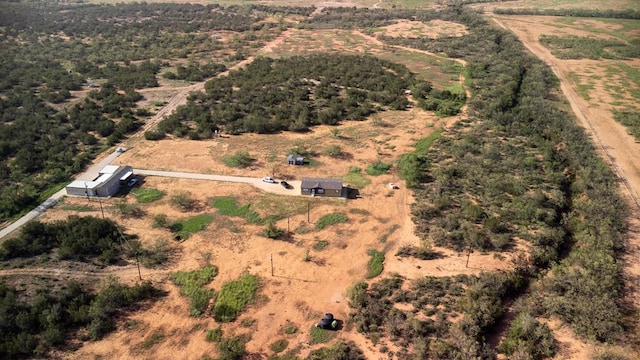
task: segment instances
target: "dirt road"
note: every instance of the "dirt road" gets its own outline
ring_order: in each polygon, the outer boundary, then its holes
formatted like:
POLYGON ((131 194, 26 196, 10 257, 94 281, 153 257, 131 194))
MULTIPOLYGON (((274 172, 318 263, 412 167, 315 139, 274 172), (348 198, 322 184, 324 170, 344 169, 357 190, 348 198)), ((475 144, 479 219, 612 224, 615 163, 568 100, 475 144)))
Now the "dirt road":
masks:
POLYGON ((177 178, 187 179, 204 180, 227 182, 243 183, 252 185, 266 192, 275 193, 283 195, 300 195, 300 187, 301 181, 292 180, 287 182, 293 187, 289 189, 285 188, 278 183, 268 183, 259 178, 251 177, 233 176, 210 174, 168 171, 151 170, 143 169, 134 169, 135 174, 146 176, 153 176, 177 178))

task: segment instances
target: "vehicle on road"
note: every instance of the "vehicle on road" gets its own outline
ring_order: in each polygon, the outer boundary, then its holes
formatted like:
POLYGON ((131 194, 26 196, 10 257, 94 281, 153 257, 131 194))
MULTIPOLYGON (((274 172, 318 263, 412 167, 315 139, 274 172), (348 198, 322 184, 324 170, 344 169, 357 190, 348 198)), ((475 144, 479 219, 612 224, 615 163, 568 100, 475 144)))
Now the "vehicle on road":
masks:
POLYGON ((139 181, 137 178, 134 178, 130 180, 129 181, 127 184, 128 187, 132 187, 136 185, 139 181))
POLYGON ((270 183, 278 183, 271 177, 263 177, 262 180, 263 182, 270 183))
POLYGON ((286 189, 292 189, 293 187, 293 186, 289 184, 289 183, 285 181, 281 181, 280 184, 286 189))

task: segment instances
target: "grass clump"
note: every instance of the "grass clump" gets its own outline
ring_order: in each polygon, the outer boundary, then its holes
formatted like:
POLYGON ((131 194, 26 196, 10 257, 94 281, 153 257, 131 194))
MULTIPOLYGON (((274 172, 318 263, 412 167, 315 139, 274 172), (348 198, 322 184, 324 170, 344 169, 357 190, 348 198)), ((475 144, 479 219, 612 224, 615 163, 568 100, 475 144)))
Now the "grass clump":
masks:
POLYGON ((396 230, 400 228, 401 227, 397 224, 394 224, 387 232, 380 237, 379 241, 382 243, 386 243, 386 240, 387 242, 389 236, 393 234, 396 230))
POLYGON ((335 337, 335 332, 331 331, 328 331, 314 326, 313 325, 310 331, 310 334, 311 338, 310 345, 320 344, 321 343, 325 343, 331 340, 335 337))
POLYGON ((371 180, 360 173, 349 173, 341 177, 342 178, 343 182, 347 183, 352 187, 359 189, 362 189, 371 183, 371 180))
POLYGON ((376 176, 385 174, 391 169, 392 165, 393 164, 385 163, 381 162, 383 161, 376 160, 375 162, 367 167, 365 171, 368 174, 372 176, 376 176))
POLYGON ((348 222, 348 220, 347 216, 343 213, 337 212, 339 213, 333 213, 322 216, 316 224, 315 227, 320 230, 330 225, 332 225, 340 223, 348 222))
POLYGON ((175 207, 178 207, 181 211, 186 212, 195 210, 198 206, 198 201, 193 197, 191 193, 187 191, 183 191, 174 196, 170 200, 170 204, 175 207))
POLYGON ((368 210, 357 208, 353 208, 349 210, 349 213, 363 215, 370 215, 370 213, 368 210))
POLYGON ((283 330, 284 333, 290 335, 294 334, 296 333, 298 329, 295 325, 292 324, 288 324, 283 330))
POLYGON ((345 152, 343 150, 340 146, 341 145, 334 144, 329 146, 323 150, 323 154, 333 158, 341 158, 345 156, 345 152))
POLYGON ((209 342, 218 342, 222 339, 223 335, 222 329, 220 327, 216 327, 218 328, 208 330, 206 334, 206 340, 209 342))
POLYGON ((219 360, 239 360, 244 358, 245 354, 245 347, 246 343, 251 339, 246 335, 241 335, 228 338, 223 338, 217 343, 217 347, 219 354, 219 360))
POLYGON ((190 237, 191 234, 204 230, 208 224, 212 222, 213 218, 211 215, 205 214, 200 214, 192 217, 175 223, 169 227, 171 231, 175 233, 175 237, 184 240, 190 237))
POLYGON ((285 339, 281 339, 276 341, 270 345, 270 349, 275 353, 279 353, 283 351, 287 348, 288 344, 288 341, 285 339))
POLYGON ((135 188, 130 191, 135 196, 138 203, 149 203, 160 200, 165 194, 161 191, 156 189, 146 188, 135 188))
POLYGON ((220 214, 228 216, 240 217, 244 217, 251 223, 260 223, 260 218, 259 214, 251 209, 251 205, 247 204, 242 206, 238 206, 235 198, 229 197, 217 197, 211 200, 212 206, 217 209, 220 214))
POLYGON ((317 243, 313 245, 313 249, 317 251, 321 251, 322 250, 327 246, 329 245, 329 242, 325 240, 321 240, 323 241, 318 241, 317 243))
POLYGON ((188 297, 190 301, 190 315, 195 317, 199 316, 206 311, 210 301, 215 295, 213 290, 203 288, 203 286, 211 282, 217 274, 217 268, 214 266, 207 266, 200 270, 188 271, 187 272, 179 271, 171 274, 170 279, 173 283, 181 287, 181 295, 188 297))
POLYGON ((252 165, 255 160, 250 155, 247 151, 239 151, 234 154, 223 158, 223 163, 228 166, 235 168, 246 168, 252 165))
POLYGON ((349 185, 358 189, 362 189, 371 183, 371 180, 362 174, 362 169, 358 167, 352 166, 349 171, 346 175, 342 176, 342 180, 349 185))
POLYGON ((435 141, 440 138, 444 130, 443 128, 437 128, 428 136, 417 141, 415 145, 413 146, 415 147, 417 151, 424 152, 428 151, 435 141))
POLYGON ((367 278, 371 279, 381 274, 384 268, 384 261, 385 257, 383 252, 380 252, 374 249, 370 249, 367 253, 371 257, 367 265, 368 272, 367 274, 367 278))
POLYGON ((277 227, 275 223, 276 222, 272 220, 267 222, 263 231, 262 231, 261 235, 270 239, 279 239, 285 234, 284 230, 277 227))
POLYGON ((240 312, 244 310, 248 304, 252 302, 259 287, 259 279, 257 275, 245 274, 238 280, 232 281, 225 283, 220 291, 214 310, 214 316, 217 322, 231 322, 235 320, 240 312))
POLYGON ((148 336, 139 346, 142 349, 149 349, 163 341, 165 337, 164 331, 162 329, 158 329, 148 336))

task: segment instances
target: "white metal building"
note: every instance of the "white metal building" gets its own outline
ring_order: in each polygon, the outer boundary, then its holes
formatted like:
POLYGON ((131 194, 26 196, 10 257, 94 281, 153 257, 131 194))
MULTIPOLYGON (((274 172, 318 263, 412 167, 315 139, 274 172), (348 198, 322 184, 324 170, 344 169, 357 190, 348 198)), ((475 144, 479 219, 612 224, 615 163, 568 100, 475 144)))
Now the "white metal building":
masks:
POLYGON ((133 169, 129 166, 108 165, 99 172, 99 176, 92 181, 83 181, 77 180, 72 182, 66 186, 66 191, 68 195, 76 196, 107 197, 115 195, 123 185, 127 183, 133 176, 133 169))

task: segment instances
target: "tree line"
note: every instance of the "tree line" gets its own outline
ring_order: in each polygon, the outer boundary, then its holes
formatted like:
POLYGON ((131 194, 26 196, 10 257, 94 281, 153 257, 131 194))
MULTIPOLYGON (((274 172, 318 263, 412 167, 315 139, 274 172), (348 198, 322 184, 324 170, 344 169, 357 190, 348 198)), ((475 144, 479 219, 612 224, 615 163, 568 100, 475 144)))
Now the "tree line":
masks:
POLYGON ((640 19, 640 11, 633 9, 618 10, 610 9, 596 9, 576 8, 554 9, 515 8, 494 8, 493 13, 501 15, 532 15, 555 16, 588 17, 623 19, 640 19))

